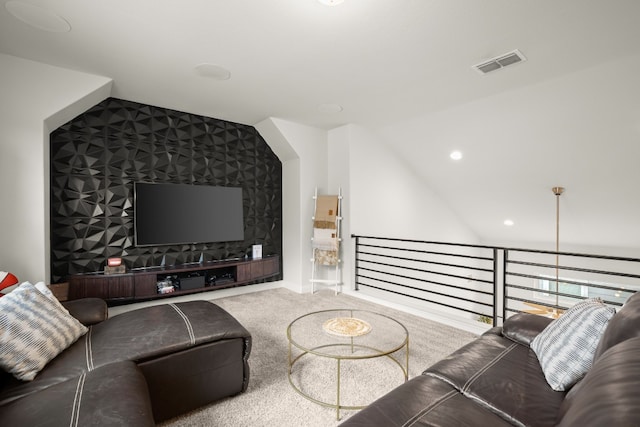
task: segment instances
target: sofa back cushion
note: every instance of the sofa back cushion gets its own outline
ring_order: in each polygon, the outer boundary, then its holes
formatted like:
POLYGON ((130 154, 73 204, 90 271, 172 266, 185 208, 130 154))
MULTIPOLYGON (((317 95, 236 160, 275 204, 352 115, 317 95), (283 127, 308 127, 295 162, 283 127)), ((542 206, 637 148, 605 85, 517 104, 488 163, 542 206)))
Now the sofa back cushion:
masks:
POLYGON ((627 340, 611 348, 601 355, 581 382, 576 385, 567 395, 561 406, 557 425, 561 427, 574 426, 633 426, 640 425, 640 406, 637 401, 640 391, 640 337, 627 340))
POLYGON ((640 336, 640 292, 637 292, 630 296, 623 306, 609 322, 607 327, 601 339, 594 355, 594 360, 597 360, 606 350, 627 339, 640 336))

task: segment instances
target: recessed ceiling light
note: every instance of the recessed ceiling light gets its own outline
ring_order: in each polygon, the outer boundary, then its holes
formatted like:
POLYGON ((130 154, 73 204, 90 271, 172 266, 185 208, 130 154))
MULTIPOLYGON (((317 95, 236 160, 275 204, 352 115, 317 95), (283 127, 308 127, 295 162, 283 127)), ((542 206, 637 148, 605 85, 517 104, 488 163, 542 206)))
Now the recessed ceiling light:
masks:
POLYGON ((194 71, 199 75, 205 77, 211 78, 217 80, 221 80, 221 81, 230 79, 230 71, 220 66, 213 64, 208 63, 204 63, 196 66, 194 71))
POLYGON ((510 219, 506 219, 504 222, 504 225, 509 227, 514 225, 514 221, 510 219))
POLYGON ((454 160, 459 160, 463 158, 462 152, 461 152, 457 150, 450 153, 450 158, 454 160))
POLYGON ((335 6, 340 4, 343 3, 344 0, 318 0, 320 3, 329 6, 335 6))
POLYGON ((340 105, 327 103, 329 104, 322 104, 318 105, 317 110, 323 113, 338 113, 343 111, 343 107, 340 105))
POLYGON ((30 4, 19 1, 8 1, 5 6, 9 13, 21 21, 33 27, 44 31, 60 33, 71 31, 71 25, 65 19, 46 9, 30 4))

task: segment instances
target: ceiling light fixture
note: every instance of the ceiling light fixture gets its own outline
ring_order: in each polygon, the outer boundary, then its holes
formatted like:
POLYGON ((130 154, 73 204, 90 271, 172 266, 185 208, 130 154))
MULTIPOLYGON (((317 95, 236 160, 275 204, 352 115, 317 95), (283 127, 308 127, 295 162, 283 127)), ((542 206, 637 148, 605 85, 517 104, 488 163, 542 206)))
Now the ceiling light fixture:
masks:
POLYGON ((9 13, 19 20, 35 28, 45 31, 59 33, 69 32, 72 26, 63 18, 48 10, 41 7, 19 1, 9 1, 4 5, 9 13))
POLYGON ((505 227, 506 226, 510 226, 509 227, 514 225, 514 221, 510 219, 506 219, 504 222, 505 227))
POLYGON ((322 4, 328 6, 335 6, 340 4, 343 3, 344 0, 317 0, 322 4))
POLYGON ((318 111, 322 113, 332 114, 333 113, 338 113, 343 111, 343 107, 338 104, 334 104, 329 103, 325 104, 321 104, 317 106, 318 111))
POLYGON ((456 150, 450 153, 450 158, 454 160, 459 160, 463 158, 462 152, 456 150))
POLYGON ((215 80, 221 80, 219 81, 229 80, 231 75, 230 71, 220 66, 213 64, 208 63, 204 63, 196 66, 194 71, 199 75, 205 77, 211 78, 215 80))

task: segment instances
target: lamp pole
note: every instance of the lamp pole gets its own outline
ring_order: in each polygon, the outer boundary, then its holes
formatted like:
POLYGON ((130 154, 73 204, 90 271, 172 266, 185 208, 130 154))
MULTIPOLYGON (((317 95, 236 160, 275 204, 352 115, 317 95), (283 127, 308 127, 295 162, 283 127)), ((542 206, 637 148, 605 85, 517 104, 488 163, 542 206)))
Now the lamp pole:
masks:
POLYGON ((559 253, 559 225, 560 215, 559 211, 560 207, 560 195, 562 195, 564 191, 564 187, 553 187, 552 190, 556 198, 556 262, 555 268, 556 276, 556 299, 554 312, 558 315, 559 295, 559 253))

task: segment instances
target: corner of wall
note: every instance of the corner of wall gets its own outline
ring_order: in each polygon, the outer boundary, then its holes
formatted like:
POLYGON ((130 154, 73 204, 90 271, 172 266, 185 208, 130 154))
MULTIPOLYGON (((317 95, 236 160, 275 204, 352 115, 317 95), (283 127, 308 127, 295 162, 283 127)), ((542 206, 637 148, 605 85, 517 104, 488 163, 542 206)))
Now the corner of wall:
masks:
MULTIPOLYGON (((81 97, 71 104, 54 113, 45 119, 43 125, 43 140, 44 154, 43 159, 44 181, 44 189, 50 188, 50 151, 49 136, 52 131, 110 96, 113 82, 110 80, 101 86, 81 97)), ((45 208, 44 217, 44 225, 45 235, 50 237, 51 233, 50 224, 50 201, 49 194, 46 190, 43 195, 45 208)), ((44 242, 44 259, 49 260, 51 251, 51 239, 47 238, 44 242)), ((51 277, 51 266, 49 262, 45 262, 45 277, 51 277)))
POLYGON ((328 131, 276 118, 270 118, 254 125, 282 162, 283 175, 283 279, 289 283, 299 285, 300 292, 305 292, 311 289, 309 280, 311 276, 310 253, 312 205, 313 190, 317 186, 326 190, 328 182, 328 131))
POLYGON ((47 216, 48 192, 46 185, 48 181, 48 140, 49 118, 95 92, 110 91, 112 81, 107 78, 57 67, 5 54, 0 54, 4 78, 0 82, 0 91, 3 95, 0 101, 0 109, 7 113, 0 117, 0 166, 0 181, 13 183, 0 189, 1 198, 11 201, 12 209, 0 213, 0 235, 11 244, 0 250, 0 257, 3 263, 2 267, 13 272, 22 280, 38 281, 47 279, 48 237, 48 220, 47 216))

